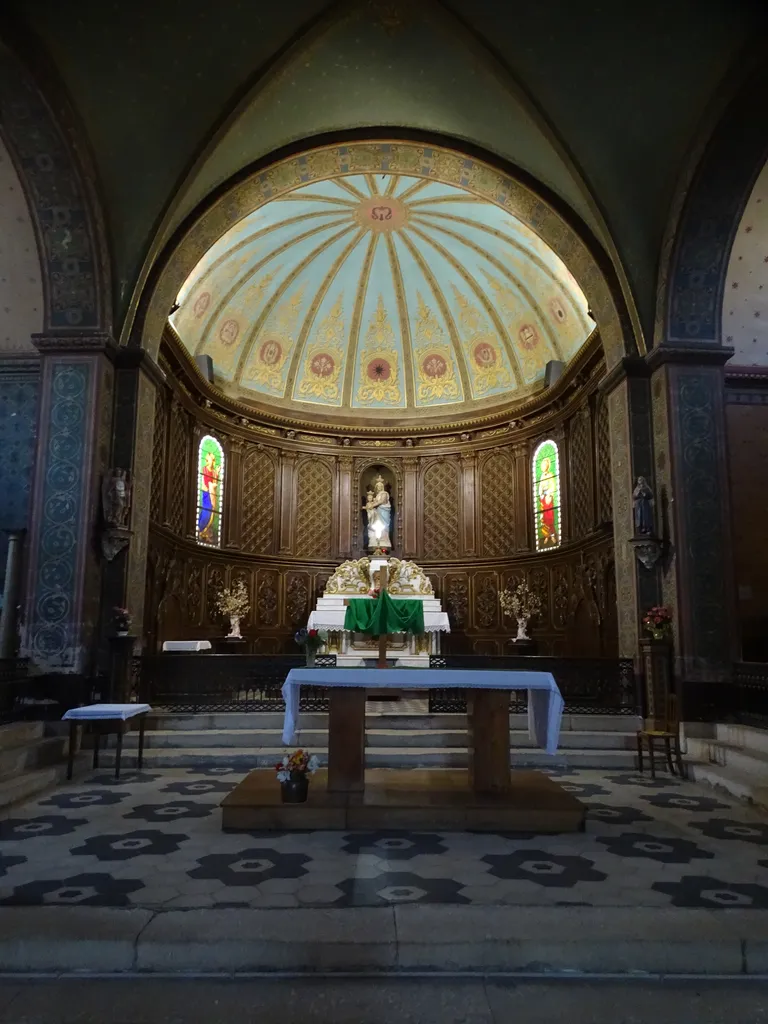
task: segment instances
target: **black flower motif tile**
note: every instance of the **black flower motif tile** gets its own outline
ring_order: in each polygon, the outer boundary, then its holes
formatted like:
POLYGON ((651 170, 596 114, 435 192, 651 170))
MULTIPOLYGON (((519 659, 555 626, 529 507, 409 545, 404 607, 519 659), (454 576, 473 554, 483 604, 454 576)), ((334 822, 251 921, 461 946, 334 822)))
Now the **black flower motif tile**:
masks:
POLYGON ((481 859, 490 865, 490 874, 506 880, 529 880, 547 887, 570 888, 580 882, 595 881, 604 881, 608 876, 594 868, 594 862, 585 857, 556 855, 540 850, 519 850, 509 854, 493 855, 485 855, 481 859))
POLYGON ((57 793, 45 800, 39 802, 39 806, 54 806, 60 809, 81 809, 87 806, 105 806, 117 804, 129 797, 126 792, 116 792, 101 790, 91 790, 86 792, 69 792, 57 793))
POLYGON ((675 778, 668 776, 657 774, 655 780, 648 775, 637 773, 625 773, 623 774, 606 776, 606 781, 619 786, 628 786, 642 788, 650 790, 666 788, 679 786, 679 781, 675 778))
POLYGON ((431 904, 440 903, 465 904, 472 902, 461 894, 464 884, 449 878, 425 878, 408 873, 384 873, 372 879, 348 878, 336 884, 342 895, 339 900, 333 902, 332 906, 389 906, 397 904, 422 902, 431 904))
POLYGON ((277 852, 273 849, 260 847, 242 850, 236 853, 206 855, 198 860, 198 866, 188 872, 190 879, 213 879, 221 881, 224 885, 235 886, 257 885, 269 878, 293 879, 306 875, 311 858, 303 854, 277 852))
POLYGON ((679 808, 683 810, 708 812, 723 809, 728 809, 728 805, 723 803, 712 797, 685 793, 666 792, 652 795, 643 795, 642 799, 653 806, 663 808, 679 808))
POLYGON ((202 776, 241 775, 242 777, 243 772, 226 766, 212 766, 208 767, 194 768, 187 769, 187 773, 191 775, 202 776))
POLYGON ((144 883, 137 879, 114 879, 111 875, 104 873, 88 873, 62 878, 30 882, 16 887, 11 895, 0 901, 4 905, 28 906, 33 905, 63 905, 123 907, 132 905, 128 897, 144 887, 144 883))
POLYGON ((232 791, 234 783, 223 782, 212 779, 202 779, 197 781, 191 781, 175 782, 162 787, 159 792, 178 794, 184 796, 192 796, 205 795, 211 793, 217 794, 224 793, 228 793, 232 791))
POLYGON ((597 784, 565 781, 559 784, 564 791, 566 791, 577 797, 583 797, 585 798, 597 796, 606 796, 610 795, 611 791, 597 784))
POLYGON ((630 825, 639 822, 650 822, 654 819, 637 808, 629 806, 621 806, 598 803, 588 805, 587 815, 588 819, 596 819, 607 824, 630 825))
POLYGON ((651 888, 656 891, 670 895, 672 906, 687 907, 753 909, 768 909, 768 888, 754 883, 733 883, 706 876, 685 876, 677 881, 655 882, 651 888))
POLYGON ((722 818, 711 818, 703 822, 693 821, 689 823, 691 827, 696 829, 711 838, 726 840, 740 841, 763 846, 768 845, 768 824, 760 822, 743 822, 722 818))
POLYGON ((218 804, 189 801, 176 801, 166 803, 144 804, 137 806, 123 817, 130 820, 141 820, 153 823, 172 821, 182 818, 199 818, 206 817, 218 809, 218 804))
POLYGON ((7 873, 9 868, 26 862, 27 858, 23 856, 5 856, 0 853, 0 878, 4 877, 7 873))
POLYGON ((157 830, 142 830, 122 834, 102 835, 88 838, 81 846, 74 847, 70 852, 72 856, 94 856, 103 861, 122 861, 145 855, 167 855, 178 851, 182 843, 188 840, 188 835, 162 832, 157 830))
POLYGON ((642 833, 623 833, 612 837, 597 837, 597 841, 605 845, 610 853, 626 858, 644 858, 671 864, 687 864, 696 859, 714 859, 714 854, 700 848, 692 841, 679 838, 658 837, 642 833))
POLYGON ((155 782, 163 777, 158 774, 134 771, 122 772, 120 776, 117 780, 112 773, 95 776, 88 780, 90 785, 126 787, 136 784, 145 784, 155 782))
POLYGON ((557 778, 578 775, 580 769, 570 766, 559 766, 544 769, 545 773, 552 778, 557 778))
POLYGON ((14 841, 37 838, 43 836, 64 836, 70 834, 80 827, 88 824, 88 818, 71 818, 61 815, 42 815, 37 817, 27 818, 10 818, 0 822, 0 841, 14 841))
POLYGON ((352 833, 345 835, 342 850, 347 853, 358 854, 372 854, 388 860, 408 860, 420 855, 439 854, 446 852, 447 847, 441 836, 433 833, 390 831, 376 831, 378 832, 352 833))

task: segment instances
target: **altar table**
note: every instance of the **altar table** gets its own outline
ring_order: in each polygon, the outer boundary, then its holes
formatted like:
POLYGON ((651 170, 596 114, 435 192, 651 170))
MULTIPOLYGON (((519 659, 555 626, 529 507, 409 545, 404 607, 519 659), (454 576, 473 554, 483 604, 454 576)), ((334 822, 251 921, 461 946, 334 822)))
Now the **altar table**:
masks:
POLYGON ((529 730, 534 741, 549 754, 556 754, 564 702, 553 676, 545 672, 440 670, 434 669, 330 669, 298 668, 290 671, 282 688, 286 706, 283 735, 283 744, 294 744, 299 727, 299 698, 301 685, 328 687, 330 691, 330 708, 328 750, 328 788, 340 792, 360 792, 364 789, 365 703, 366 689, 405 689, 460 688, 467 691, 469 716, 470 780, 475 791, 506 790, 509 786, 509 690, 524 689, 528 691, 529 730))

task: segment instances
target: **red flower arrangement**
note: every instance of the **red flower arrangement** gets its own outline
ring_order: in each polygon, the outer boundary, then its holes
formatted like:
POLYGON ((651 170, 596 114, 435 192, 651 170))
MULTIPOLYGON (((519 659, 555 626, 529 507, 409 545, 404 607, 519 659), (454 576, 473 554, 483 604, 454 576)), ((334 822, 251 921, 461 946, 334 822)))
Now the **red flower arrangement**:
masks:
POLYGON ((661 606, 656 606, 649 609, 643 617, 642 621, 644 629, 655 639, 663 639, 671 633, 672 625, 672 616, 671 612, 668 608, 661 606))

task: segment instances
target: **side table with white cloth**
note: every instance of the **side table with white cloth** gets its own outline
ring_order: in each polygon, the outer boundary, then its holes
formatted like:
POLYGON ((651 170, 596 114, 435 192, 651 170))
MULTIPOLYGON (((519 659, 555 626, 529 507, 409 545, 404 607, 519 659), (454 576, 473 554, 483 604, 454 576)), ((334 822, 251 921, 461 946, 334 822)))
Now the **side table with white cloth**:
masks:
POLYGON ((421 690, 456 687, 467 690, 469 716, 469 764, 470 786, 476 793, 508 791, 510 783, 509 690, 527 689, 529 728, 533 740, 549 754, 556 754, 564 701, 551 673, 536 671, 480 671, 423 669, 297 669, 290 670, 282 689, 286 705, 283 740, 286 745, 296 742, 299 726, 299 698, 301 685, 328 687, 330 691, 328 754, 328 790, 339 793, 362 793, 365 785, 365 702, 367 689, 421 690))
POLYGON ((162 648, 163 653, 171 652, 180 653, 198 653, 212 650, 212 645, 210 641, 206 640, 186 640, 184 641, 164 641, 162 648))
POLYGON ((99 768, 99 741, 101 736, 113 732, 117 732, 117 742, 115 762, 115 778, 119 779, 124 734, 127 730, 129 720, 139 717, 139 731, 137 764, 139 769, 142 767, 146 718, 151 709, 150 705, 137 703, 119 704, 102 703, 89 705, 71 709, 64 714, 63 720, 70 722, 69 750, 67 779, 72 779, 77 741, 77 727, 86 723, 92 725, 94 737, 93 768, 99 768))

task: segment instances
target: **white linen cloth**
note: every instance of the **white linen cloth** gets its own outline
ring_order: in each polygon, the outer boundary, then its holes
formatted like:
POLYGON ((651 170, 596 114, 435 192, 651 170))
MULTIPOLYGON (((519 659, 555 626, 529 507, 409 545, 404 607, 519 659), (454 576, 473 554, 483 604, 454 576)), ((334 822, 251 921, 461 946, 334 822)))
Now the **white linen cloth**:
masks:
POLYGON ((163 652, 198 652, 210 650, 212 645, 209 640, 199 640, 195 641, 165 641, 162 648, 163 652))
MULTIPOLYGON (((307 626, 308 629, 322 629, 332 631, 343 631, 346 612, 346 607, 340 608, 328 608, 321 611, 315 610, 310 614, 307 626)), ((437 632, 450 632, 450 625, 447 613, 424 611, 424 633, 437 632)))
POLYGON ((80 720, 84 721, 97 720, 125 720, 152 710, 150 705, 137 703, 117 704, 102 703, 69 709, 63 716, 63 720, 80 720))
POLYGON ((420 690, 436 688, 491 689, 507 690, 528 689, 528 721, 531 738, 550 755, 554 755, 557 751, 564 701, 554 678, 550 673, 533 671, 499 671, 432 669, 391 669, 297 668, 290 670, 282 689, 286 707, 282 740, 285 745, 294 744, 299 727, 299 698, 301 685, 362 687, 370 689, 412 689, 420 690))

